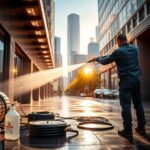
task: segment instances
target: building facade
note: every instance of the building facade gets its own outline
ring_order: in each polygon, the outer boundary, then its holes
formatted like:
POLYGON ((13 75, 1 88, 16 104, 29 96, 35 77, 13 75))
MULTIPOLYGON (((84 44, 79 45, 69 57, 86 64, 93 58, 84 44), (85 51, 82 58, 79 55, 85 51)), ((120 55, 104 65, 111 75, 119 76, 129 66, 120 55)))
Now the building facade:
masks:
MULTIPOLYGON (((55 64, 56 68, 64 66, 63 65, 63 60, 61 52, 61 38, 56 36, 55 37, 55 64)), ((57 81, 56 79, 57 85, 56 83, 57 88, 56 89, 59 87, 61 87, 61 89, 64 89, 63 82, 63 77, 60 77, 57 81)))
POLYGON ((67 41, 68 57, 68 63, 69 65, 72 64, 72 55, 75 54, 79 53, 80 51, 80 24, 79 15, 73 13, 73 14, 68 15, 67 22, 67 41))
MULTIPOLYGON (((11 102, 17 100, 24 103, 32 103, 33 100, 37 100, 49 98, 51 93, 52 86, 50 82, 45 83, 34 88, 33 88, 29 81, 19 86, 20 90, 22 90, 22 94, 15 93, 16 85, 21 82, 16 83, 16 80, 20 78, 25 75, 29 75, 41 71, 49 69, 54 68, 55 64, 54 59, 53 38, 54 40, 53 34, 49 28, 52 28, 54 20, 51 19, 50 25, 48 22, 45 6, 46 1, 41 0, 37 1, 33 0, 28 1, 20 0, 21 1, 16 0, 12 1, 13 0, 1 0, 0 3, 0 91, 6 93, 10 99, 11 102), (25 88, 27 85, 32 88, 25 92, 24 93, 25 88)), ((50 14, 53 14, 53 10, 51 6, 50 14)), ((53 0, 49 0, 50 3, 53 3, 53 0)))
MULTIPOLYGON (((73 64, 78 64, 87 62, 88 58, 89 57, 85 54, 74 54, 72 58, 73 64)), ((76 76, 79 70, 80 69, 76 69, 76 70, 71 72, 71 79, 73 80, 76 76)))
MULTIPOLYGON (((148 64, 150 63, 150 59, 147 58, 150 57, 150 45, 148 41, 150 38, 150 1, 148 0, 123 0, 125 1, 117 0, 98 0, 98 10, 99 32, 99 45, 100 55, 103 56, 112 53, 117 47, 116 38, 119 33, 123 33, 126 34, 128 39, 131 44, 135 44, 138 45, 139 49, 139 54, 142 71, 142 91, 143 99, 146 99, 145 100, 150 98, 150 71, 148 68, 148 64)), ((113 89, 117 89, 118 87, 118 79, 116 70, 116 66, 114 63, 106 66, 101 66, 100 69, 101 78, 103 82, 101 87, 113 89)))
MULTIPOLYGON (((73 55, 78 54, 80 51, 80 22, 79 15, 78 15, 74 13, 73 13, 69 15, 68 14, 67 21, 67 41, 68 57, 68 65, 70 65, 74 64, 73 61, 73 55)), ((68 73, 68 83, 72 82, 70 81, 73 80, 73 75, 72 73, 68 73)))
POLYGON ((96 26, 95 29, 95 34, 96 42, 100 41, 99 40, 99 26, 96 26))
POLYGON ((54 40, 55 46, 55 64, 56 68, 61 67, 62 67, 62 60, 61 47, 61 41, 60 37, 56 37, 55 35, 55 42, 54 40))
POLYGON ((61 38, 56 36, 55 37, 55 53, 60 54, 61 52, 61 38))
POLYGON ((89 41, 88 48, 88 58, 91 59, 91 58, 99 56, 99 43, 92 41, 90 43, 89 41))

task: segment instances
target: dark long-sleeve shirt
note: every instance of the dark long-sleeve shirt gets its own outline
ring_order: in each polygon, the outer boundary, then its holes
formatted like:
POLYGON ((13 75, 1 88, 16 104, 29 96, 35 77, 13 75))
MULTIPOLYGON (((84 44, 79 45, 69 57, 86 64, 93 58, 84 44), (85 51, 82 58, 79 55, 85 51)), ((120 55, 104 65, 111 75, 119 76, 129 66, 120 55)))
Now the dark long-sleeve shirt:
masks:
POLYGON ((111 55, 108 55, 104 57, 97 57, 95 61, 96 61, 104 65, 114 62, 116 62, 118 73, 118 77, 123 77, 127 76, 140 77, 141 73, 139 62, 138 49, 138 48, 134 46, 127 43, 124 44, 113 52, 111 55))

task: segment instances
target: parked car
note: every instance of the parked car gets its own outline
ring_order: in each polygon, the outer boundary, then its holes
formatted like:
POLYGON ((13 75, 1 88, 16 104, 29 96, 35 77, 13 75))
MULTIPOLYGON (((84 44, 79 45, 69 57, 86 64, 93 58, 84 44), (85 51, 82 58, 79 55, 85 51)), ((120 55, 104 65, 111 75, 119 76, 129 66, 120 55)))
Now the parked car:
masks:
POLYGON ((80 95, 81 97, 85 97, 87 95, 84 93, 80 93, 80 95))
POLYGON ((102 98, 103 96, 103 90, 101 89, 95 89, 93 93, 93 97, 96 98, 102 98))
POLYGON ((119 98, 119 91, 117 90, 112 90, 113 96, 114 99, 119 98))
POLYGON ((103 98, 106 99, 112 99, 113 98, 113 94, 112 90, 107 89, 103 89, 103 98))

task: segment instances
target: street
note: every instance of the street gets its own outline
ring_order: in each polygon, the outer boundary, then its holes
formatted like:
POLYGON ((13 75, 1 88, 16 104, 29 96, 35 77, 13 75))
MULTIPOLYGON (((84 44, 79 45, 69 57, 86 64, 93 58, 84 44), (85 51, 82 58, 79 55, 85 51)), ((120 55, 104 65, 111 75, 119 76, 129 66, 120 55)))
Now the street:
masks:
MULTIPOLYGON (((49 141, 48 144, 49 146, 45 149, 66 150, 85 150, 83 149, 90 150, 111 150, 122 149, 120 150, 127 149, 150 149, 150 143, 145 140, 137 135, 134 131, 134 143, 132 144, 125 139, 121 137, 117 134, 117 130, 122 127, 122 121, 120 111, 119 100, 110 100, 96 99, 85 97, 71 97, 63 96, 62 98, 58 97, 53 97, 48 100, 34 101, 32 107, 28 104, 22 104, 24 112, 27 114, 34 111, 48 111, 52 112, 57 113, 62 117, 69 117, 86 116, 90 116, 105 117, 114 125, 114 129, 110 130, 102 131, 92 131, 80 129, 77 128, 78 121, 71 119, 64 120, 69 124, 71 124, 71 128, 79 131, 79 135, 69 140, 68 139, 69 136, 72 136, 73 133, 67 133, 67 137, 64 139, 60 138, 55 138, 54 141, 49 141)), ((39 145, 37 138, 34 144, 34 148, 29 148, 28 144, 33 147, 33 142, 24 142, 30 139, 23 137, 20 138, 20 143, 16 143, 8 141, 5 141, 5 145, 6 149, 12 148, 12 145, 21 149, 33 150, 35 149, 37 150, 39 145)), ((144 106, 147 120, 150 115, 149 107, 150 103, 144 103, 144 106)), ((150 132, 150 127, 149 129, 150 122, 148 119, 146 128, 149 135, 150 132)), ((133 130, 136 125, 135 123, 136 119, 133 111, 133 130)), ((17 104, 17 110, 22 116, 23 114, 21 110, 19 104, 17 104)))

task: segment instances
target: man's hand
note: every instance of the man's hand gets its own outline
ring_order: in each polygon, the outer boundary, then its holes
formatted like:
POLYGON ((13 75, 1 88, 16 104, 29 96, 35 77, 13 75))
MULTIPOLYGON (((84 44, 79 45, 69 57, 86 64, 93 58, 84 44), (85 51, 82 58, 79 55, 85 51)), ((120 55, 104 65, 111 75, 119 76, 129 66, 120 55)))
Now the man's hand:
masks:
POLYGON ((97 57, 96 57, 92 59, 87 62, 88 63, 95 61, 97 57))

